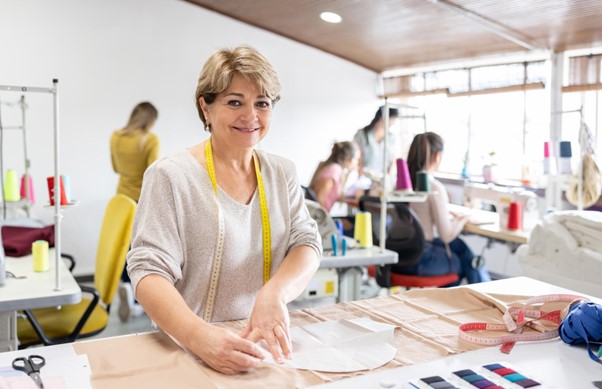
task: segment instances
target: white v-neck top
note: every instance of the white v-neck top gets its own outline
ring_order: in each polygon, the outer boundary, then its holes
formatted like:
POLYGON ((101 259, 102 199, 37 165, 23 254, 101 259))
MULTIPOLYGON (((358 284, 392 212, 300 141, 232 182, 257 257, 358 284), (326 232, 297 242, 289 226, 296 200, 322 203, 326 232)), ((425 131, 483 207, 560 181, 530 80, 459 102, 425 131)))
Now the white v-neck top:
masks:
MULTIPOLYGON (((128 271, 135 291, 138 282, 148 274, 158 274, 170 281, 182 295, 187 304, 197 315, 202 316, 209 285, 218 228, 218 203, 207 172, 189 152, 185 151, 159 160, 149 167, 144 175, 142 191, 134 222, 131 250, 128 255, 128 271)), ((225 239, 221 273, 218 284, 213 321, 225 321, 246 318, 251 314, 257 293, 263 285, 263 256, 261 215, 259 197, 257 189, 248 205, 237 202, 219 188, 219 205, 223 214, 225 226, 225 239)), ((270 219, 272 252, 271 275, 275 273, 286 255, 292 248, 303 245, 313 248, 320 259, 322 248, 316 222, 309 215, 294 164, 287 159, 259 151, 258 155, 261 167, 270 219)))

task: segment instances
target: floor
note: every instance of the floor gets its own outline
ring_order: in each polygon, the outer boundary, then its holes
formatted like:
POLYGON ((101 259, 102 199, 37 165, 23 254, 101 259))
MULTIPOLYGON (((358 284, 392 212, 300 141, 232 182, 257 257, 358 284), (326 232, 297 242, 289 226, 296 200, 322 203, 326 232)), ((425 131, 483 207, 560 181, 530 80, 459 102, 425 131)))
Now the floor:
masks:
POLYGON ((87 338, 85 339, 96 339, 130 334, 147 332, 155 330, 149 317, 145 314, 138 317, 134 317, 125 323, 121 321, 118 315, 119 307, 119 297, 117 293, 112 303, 110 310, 109 322, 106 328, 102 332, 95 336, 87 338))

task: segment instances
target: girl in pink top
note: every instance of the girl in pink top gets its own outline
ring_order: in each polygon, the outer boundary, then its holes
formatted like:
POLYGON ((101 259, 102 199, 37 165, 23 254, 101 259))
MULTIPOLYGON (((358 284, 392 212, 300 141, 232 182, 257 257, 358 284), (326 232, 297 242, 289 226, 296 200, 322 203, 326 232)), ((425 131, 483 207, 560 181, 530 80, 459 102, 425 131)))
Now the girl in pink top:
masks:
POLYGON ((314 192, 316 196, 316 200, 328 211, 330 211, 334 203, 342 198, 344 186, 349 172, 357 167, 359 155, 356 143, 345 141, 334 144, 330 155, 327 160, 321 162, 318 166, 313 176, 309 186, 314 192))

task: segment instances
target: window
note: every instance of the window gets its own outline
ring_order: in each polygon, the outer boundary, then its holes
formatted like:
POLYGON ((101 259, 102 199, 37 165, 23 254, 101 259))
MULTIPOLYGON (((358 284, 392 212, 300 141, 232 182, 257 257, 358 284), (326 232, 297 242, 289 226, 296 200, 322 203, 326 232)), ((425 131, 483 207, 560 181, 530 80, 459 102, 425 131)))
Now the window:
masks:
MULTIPOLYGON (((445 139, 445 151, 440 170, 447 173, 461 174, 464 170, 472 176, 481 176, 483 165, 496 163, 496 178, 503 180, 526 180, 534 183, 543 173, 543 144, 550 139, 550 94, 544 89, 549 65, 544 61, 527 62, 418 73, 384 80, 385 91, 391 95, 397 95, 401 102, 421 108, 425 113, 427 130, 439 133, 445 139)), ((562 115, 562 140, 571 141, 574 156, 579 155, 578 139, 580 122, 579 109, 595 138, 598 154, 602 153, 602 141, 598 135, 599 119, 602 107, 599 91, 602 87, 601 81, 602 55, 590 55, 583 59, 569 58, 569 84, 563 88, 563 111, 577 111, 562 115)), ((402 135, 402 155, 405 156, 413 137, 424 130, 424 122, 413 120, 403 120, 400 124, 402 135)))

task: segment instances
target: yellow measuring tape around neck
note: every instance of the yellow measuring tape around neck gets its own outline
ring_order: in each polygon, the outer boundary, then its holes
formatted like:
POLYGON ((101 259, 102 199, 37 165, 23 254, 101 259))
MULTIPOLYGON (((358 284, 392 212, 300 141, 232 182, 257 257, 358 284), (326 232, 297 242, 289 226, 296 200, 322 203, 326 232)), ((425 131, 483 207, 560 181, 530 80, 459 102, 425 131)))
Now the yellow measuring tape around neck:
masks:
MULTIPOLYGON (((263 181, 256 152, 253 152, 253 156, 257 181, 260 203, 262 224, 263 246, 263 257, 264 261, 263 270, 263 277, 264 285, 269 280, 271 269, 271 242, 270 221, 263 181)), ((218 195, 218 189, 213 158, 211 142, 211 138, 206 141, 205 148, 205 154, 208 173, 217 198, 218 195)))

